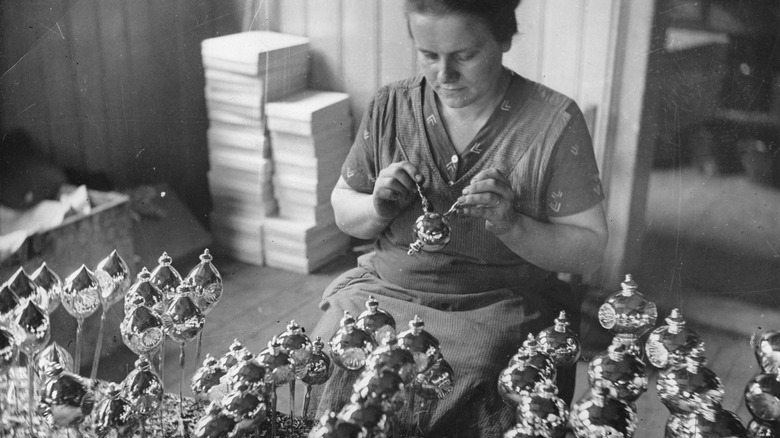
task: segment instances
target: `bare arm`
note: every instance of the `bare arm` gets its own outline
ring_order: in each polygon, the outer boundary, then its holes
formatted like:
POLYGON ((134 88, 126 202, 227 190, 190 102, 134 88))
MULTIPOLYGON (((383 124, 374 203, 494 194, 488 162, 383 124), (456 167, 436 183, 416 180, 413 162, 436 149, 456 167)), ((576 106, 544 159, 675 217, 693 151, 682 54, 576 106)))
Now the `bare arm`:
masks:
POLYGON ((486 229, 494 234, 511 250, 528 261, 538 266, 551 271, 584 274, 591 272, 600 265, 607 240, 607 227, 602 206, 599 204, 583 212, 569 216, 550 219, 551 223, 543 223, 514 211, 512 204, 515 195, 506 178, 493 168, 482 172, 475 177, 459 199, 461 206, 458 213, 470 216, 484 218, 486 229))
POLYGON ((406 162, 396 162, 382 170, 377 177, 373 193, 369 194, 359 192, 351 188, 341 176, 331 194, 331 201, 334 211, 337 224, 341 230, 352 236, 363 239, 372 239, 378 236, 390 223, 394 218, 414 200, 417 195, 415 181, 422 182, 422 177, 414 166, 406 162))

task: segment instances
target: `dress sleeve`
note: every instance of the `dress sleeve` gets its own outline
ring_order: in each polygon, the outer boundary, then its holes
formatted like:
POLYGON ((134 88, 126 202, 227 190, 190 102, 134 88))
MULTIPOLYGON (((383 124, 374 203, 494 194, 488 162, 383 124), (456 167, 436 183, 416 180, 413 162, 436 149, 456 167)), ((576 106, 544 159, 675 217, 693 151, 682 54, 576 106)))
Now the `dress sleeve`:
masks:
POLYGON ((376 134, 372 120, 372 109, 374 105, 374 100, 368 106, 364 114, 352 146, 342 166, 341 175, 350 187, 358 192, 367 193, 372 193, 376 179, 376 153, 375 140, 376 134))
POLYGON ((593 148, 591 137, 583 116, 576 104, 572 103, 567 110, 572 117, 555 146, 548 173, 549 177, 546 194, 546 212, 548 217, 563 217, 572 215, 586 210, 601 202, 604 198, 601 182, 593 148))

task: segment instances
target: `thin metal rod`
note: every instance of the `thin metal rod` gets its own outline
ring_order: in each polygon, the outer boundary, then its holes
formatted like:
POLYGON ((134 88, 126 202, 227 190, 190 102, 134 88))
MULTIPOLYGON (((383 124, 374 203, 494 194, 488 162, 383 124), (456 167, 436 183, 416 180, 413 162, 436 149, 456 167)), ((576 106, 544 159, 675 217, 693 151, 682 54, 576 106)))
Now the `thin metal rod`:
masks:
POLYGON ((93 360, 91 372, 90 379, 95 380, 97 376, 102 348, 106 318, 107 314, 107 308, 104 303, 102 313, 100 321, 99 330, 93 360))
POLYGON ((295 394, 296 380, 294 377, 289 384, 290 396, 289 404, 289 408, 290 416, 288 426, 288 436, 292 436, 293 421, 294 416, 295 404, 295 394))
MULTIPOLYGON (((159 375, 163 392, 165 393, 165 376, 164 372, 165 360, 165 355, 166 337, 164 336, 161 344, 159 364, 159 375)), ((164 435, 165 434, 163 413, 164 409, 164 396, 163 401, 158 412, 160 428, 160 433, 164 435)))
POLYGON ((198 335, 196 350, 196 362, 195 360, 196 365, 201 363, 202 337, 203 339, 203 330, 201 330, 198 335))
POLYGON ((31 354, 27 354, 28 387, 28 418, 31 437, 37 436, 34 431, 33 420, 33 416, 35 405, 34 382, 34 362, 31 354))
POLYGON ((271 425, 271 437, 276 437, 277 427, 277 389, 276 385, 273 385, 271 397, 272 397, 272 402, 271 425))
POLYGON ((182 436, 186 436, 184 424, 183 409, 183 390, 185 378, 185 354, 184 343, 180 343, 180 354, 179 361, 181 373, 180 387, 179 392, 180 399, 179 408, 179 413, 180 431, 182 436))
POLYGON ((302 410, 302 414, 301 415, 303 419, 307 419, 308 410, 311 398, 312 389, 312 385, 307 385, 306 388, 302 410))

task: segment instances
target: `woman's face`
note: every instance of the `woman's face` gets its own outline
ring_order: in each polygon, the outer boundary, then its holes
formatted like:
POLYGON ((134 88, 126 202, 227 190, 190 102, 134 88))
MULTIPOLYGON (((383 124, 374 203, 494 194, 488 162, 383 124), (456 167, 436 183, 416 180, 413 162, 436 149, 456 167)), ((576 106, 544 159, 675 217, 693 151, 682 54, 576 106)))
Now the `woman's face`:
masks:
POLYGON ((500 44, 495 38, 483 21, 473 16, 462 14, 447 14, 443 15, 423 14, 411 12, 408 16, 410 30, 416 47, 418 63, 428 82, 433 88, 442 103, 452 108, 463 108, 483 99, 490 99, 501 82, 502 64, 502 56, 510 47, 510 43, 500 44))

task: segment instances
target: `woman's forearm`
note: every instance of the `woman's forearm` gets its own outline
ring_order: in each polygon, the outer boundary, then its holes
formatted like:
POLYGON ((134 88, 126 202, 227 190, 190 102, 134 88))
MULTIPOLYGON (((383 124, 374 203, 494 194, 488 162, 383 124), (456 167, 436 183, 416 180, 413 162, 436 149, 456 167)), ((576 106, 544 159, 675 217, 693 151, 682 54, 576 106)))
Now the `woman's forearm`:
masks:
POLYGON ((380 217, 375 209, 372 195, 358 192, 343 184, 337 184, 331 195, 331 201, 334 211, 337 225, 343 232, 354 237, 367 240, 375 238, 387 227, 392 220, 380 217))

